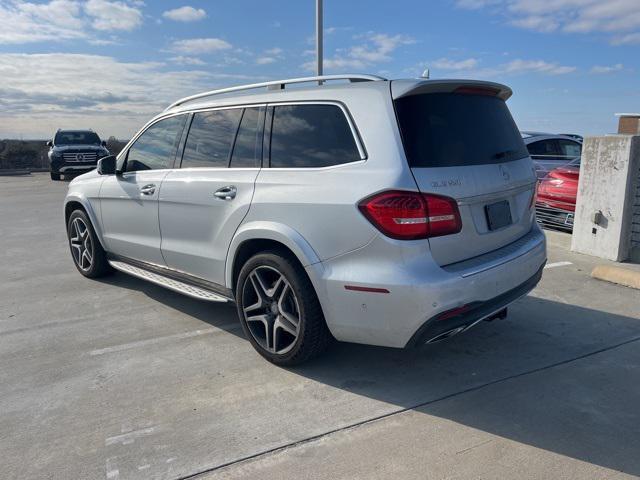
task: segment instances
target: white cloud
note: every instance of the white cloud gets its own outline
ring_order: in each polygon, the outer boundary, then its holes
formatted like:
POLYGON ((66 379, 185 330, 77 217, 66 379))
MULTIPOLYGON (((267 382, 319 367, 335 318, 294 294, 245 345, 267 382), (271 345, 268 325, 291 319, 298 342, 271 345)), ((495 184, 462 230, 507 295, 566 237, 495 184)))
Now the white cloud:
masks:
POLYGON ((168 61, 181 65, 198 65, 196 66, 206 65, 206 62, 196 57, 182 56, 178 56, 170 57, 168 61))
POLYGON ((430 68, 455 71, 464 70, 470 70, 476 68, 480 62, 476 59, 472 58, 461 60, 453 60, 446 58, 441 58, 429 63, 427 66, 430 68))
POLYGON ((197 9, 193 7, 189 6, 184 6, 179 8, 174 9, 163 12, 162 16, 165 18, 176 21, 185 22, 189 22, 196 21, 204 19, 207 15, 205 9, 197 9))
POLYGON ((116 38, 108 39, 98 38, 94 38, 96 39, 92 39, 88 40, 88 43, 92 45, 101 46, 119 45, 121 44, 116 38))
POLYGON ((256 64, 261 65, 266 65, 275 63, 283 59, 283 50, 278 47, 265 50, 263 55, 258 57, 256 60, 256 64))
POLYGON ((638 33, 626 34, 627 35, 614 36, 611 43, 614 45, 629 45, 640 44, 640 32, 636 32, 638 33))
POLYGON ((624 65, 620 63, 617 64, 608 66, 603 66, 597 65, 592 67, 590 71, 593 74, 606 74, 615 72, 620 71, 624 69, 624 65))
POLYGON ((549 62, 542 60, 534 60, 516 59, 506 63, 485 67, 481 65, 481 61, 475 58, 470 58, 461 60, 457 60, 446 58, 441 58, 437 60, 420 64, 410 73, 414 73, 418 68, 421 71, 426 67, 430 68, 432 77, 444 77, 437 71, 442 70, 446 72, 454 72, 456 77, 488 79, 500 79, 501 77, 528 74, 551 75, 551 76, 568 74, 576 71, 577 67, 558 64, 557 62, 549 62))
POLYGON ((134 29, 142 24, 142 14, 139 9, 124 2, 120 1, 96 0, 88 0, 84 6, 86 13, 93 19, 92 24, 95 29, 108 31, 117 30, 129 31, 134 29))
POLYGON ((557 63, 552 63, 541 60, 525 60, 517 59, 501 66, 505 73, 521 74, 524 73, 540 73, 548 75, 561 75, 575 72, 577 67, 560 65, 557 63))
POLYGON ((260 57, 256 59, 256 63, 259 65, 265 65, 274 63, 278 60, 276 58, 272 57, 260 57))
POLYGON ((386 34, 371 34, 366 37, 370 43, 352 47, 350 51, 349 56, 355 59, 370 63, 377 63, 390 60, 390 54, 400 46, 414 43, 414 40, 407 36, 401 35, 390 36, 386 34))
POLYGON ((640 5, 639 0, 484 0, 457 0, 456 4, 461 8, 470 9, 476 9, 488 8, 491 13, 505 16, 509 23, 517 27, 542 32, 562 31, 572 33, 605 33, 611 35, 610 39, 612 43, 618 45, 636 43, 640 43, 640 5))
MULTIPOLYGON (((331 70, 362 69, 380 63, 392 60, 391 54, 398 48, 403 45, 411 44, 415 42, 412 38, 405 35, 396 35, 392 36, 387 34, 373 33, 369 33, 363 36, 355 37, 363 40, 365 42, 351 47, 345 51, 340 51, 335 55, 324 60, 323 64, 326 69, 331 70)), ((316 66, 315 60, 303 64, 303 68, 311 71, 315 70, 316 66)))
POLYGON ((220 74, 188 69, 172 69, 160 62, 122 62, 107 56, 53 53, 49 54, 0 54, 0 107, 3 113, 0 117, 0 130, 7 136, 23 135, 27 138, 48 138, 57 128, 90 127, 97 129, 102 136, 115 135, 126 139, 147 120, 160 111, 175 99, 226 84, 242 81, 254 81, 258 78, 230 73, 220 74))
POLYGON ((172 45, 172 50, 179 53, 196 54, 200 54, 211 53, 229 49, 233 46, 222 39, 214 38, 197 38, 195 39, 187 39, 174 41, 172 45))
POLYGON ((83 22, 80 17, 81 9, 78 2, 70 0, 53 0, 47 3, 33 3, 17 1, 10 1, 6 3, 0 4, 0 44, 15 44, 48 41, 70 40, 84 37, 83 22))
POLYGON ((537 15, 533 15, 515 19, 510 22, 514 26, 526 29, 546 33, 555 31, 559 28, 559 24, 553 17, 549 17, 537 15))

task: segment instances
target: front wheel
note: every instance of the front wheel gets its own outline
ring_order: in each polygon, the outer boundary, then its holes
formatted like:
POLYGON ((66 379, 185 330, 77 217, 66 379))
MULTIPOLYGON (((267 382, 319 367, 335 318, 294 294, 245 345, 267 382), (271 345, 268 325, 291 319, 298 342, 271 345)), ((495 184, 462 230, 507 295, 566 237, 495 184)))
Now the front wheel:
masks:
POLYGON ((61 177, 59 173, 50 172, 51 181, 52 180, 56 181, 60 180, 61 177))
POLYGON ((300 364, 316 356, 324 351, 332 338, 324 319, 321 307, 312 285, 303 268, 294 260, 277 252, 264 252, 251 257, 241 269, 236 286, 236 296, 238 312, 243 328, 254 348, 265 358, 275 364, 285 366, 300 364))
POLYGON ((111 267, 108 263, 106 253, 103 249, 98 239, 87 215, 83 210, 78 209, 72 212, 69 218, 67 226, 68 239, 72 257, 75 265, 79 272, 84 276, 90 278, 95 278, 103 276, 111 271, 111 267))

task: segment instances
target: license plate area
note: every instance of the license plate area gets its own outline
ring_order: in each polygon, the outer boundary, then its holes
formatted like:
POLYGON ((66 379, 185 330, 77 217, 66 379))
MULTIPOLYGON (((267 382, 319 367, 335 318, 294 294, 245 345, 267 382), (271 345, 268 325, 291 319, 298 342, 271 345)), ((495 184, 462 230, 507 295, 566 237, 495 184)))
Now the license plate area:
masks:
POLYGON ((510 205, 507 199, 499 202, 494 203, 484 206, 488 227, 490 231, 497 230, 512 224, 510 205))

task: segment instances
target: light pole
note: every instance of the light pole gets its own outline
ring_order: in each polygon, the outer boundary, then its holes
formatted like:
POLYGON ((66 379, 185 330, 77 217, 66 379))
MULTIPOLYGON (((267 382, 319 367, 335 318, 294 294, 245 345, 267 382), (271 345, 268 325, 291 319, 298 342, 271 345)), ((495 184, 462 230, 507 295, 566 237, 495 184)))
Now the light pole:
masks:
MULTIPOLYGON (((323 76, 323 0, 316 0, 316 54, 317 66, 316 70, 317 76, 323 76)), ((319 82, 320 85, 322 82, 319 82)))

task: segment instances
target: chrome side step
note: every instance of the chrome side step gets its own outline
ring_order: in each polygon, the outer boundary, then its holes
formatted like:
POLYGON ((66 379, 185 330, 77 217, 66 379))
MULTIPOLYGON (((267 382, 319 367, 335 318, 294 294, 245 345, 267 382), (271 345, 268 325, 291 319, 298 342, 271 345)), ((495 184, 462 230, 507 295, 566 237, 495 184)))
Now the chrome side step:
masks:
POLYGON ((124 262, 113 260, 109 260, 109 264, 114 268, 122 272, 142 279, 174 291, 197 299, 215 302, 227 302, 228 300, 224 297, 208 290, 161 275, 129 264, 124 262))

